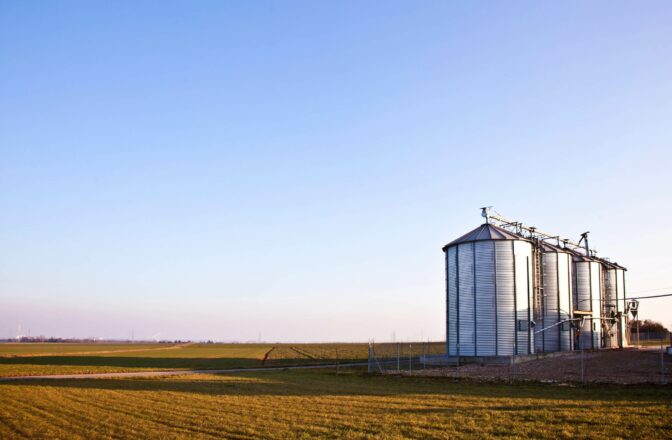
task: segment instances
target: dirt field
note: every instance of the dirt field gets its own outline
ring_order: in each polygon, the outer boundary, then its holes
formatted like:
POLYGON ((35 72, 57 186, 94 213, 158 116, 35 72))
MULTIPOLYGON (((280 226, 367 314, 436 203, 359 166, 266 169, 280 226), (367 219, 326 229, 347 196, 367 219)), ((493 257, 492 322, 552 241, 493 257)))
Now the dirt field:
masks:
MULTIPOLYGON (((420 375, 454 377, 501 381, 506 381, 510 379, 559 383, 568 382, 581 382, 581 354, 576 352, 565 355, 534 360, 514 365, 495 366, 466 365, 458 367, 431 369, 415 373, 420 375)), ((584 353, 584 381, 590 383, 609 383, 628 384, 661 383, 661 355, 659 349, 628 349, 624 350, 608 350, 584 353)), ((672 356, 663 354, 664 381, 668 384, 672 383, 672 356)))

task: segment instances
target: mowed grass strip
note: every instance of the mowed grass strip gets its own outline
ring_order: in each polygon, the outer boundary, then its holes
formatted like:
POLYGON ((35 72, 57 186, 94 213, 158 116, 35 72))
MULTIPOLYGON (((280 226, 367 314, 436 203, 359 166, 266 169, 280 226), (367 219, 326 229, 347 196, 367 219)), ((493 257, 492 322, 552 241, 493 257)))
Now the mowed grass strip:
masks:
POLYGON ((110 379, 0 384, 0 438, 62 437, 73 438, 332 438, 467 438, 522 437, 545 438, 664 438, 671 419, 669 414, 672 391, 670 387, 621 386, 576 388, 526 384, 509 385, 456 382, 443 378, 421 378, 367 375, 359 370, 336 375, 333 371, 318 370, 184 376, 161 379, 110 379))

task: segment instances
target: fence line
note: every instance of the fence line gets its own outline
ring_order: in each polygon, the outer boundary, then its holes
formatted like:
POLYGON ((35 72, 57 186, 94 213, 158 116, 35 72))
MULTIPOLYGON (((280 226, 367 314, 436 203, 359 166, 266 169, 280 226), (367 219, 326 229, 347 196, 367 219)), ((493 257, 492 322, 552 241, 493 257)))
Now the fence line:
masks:
POLYGON ((659 350, 617 350, 609 349, 576 351, 523 356, 477 357, 458 357, 445 355, 445 343, 378 343, 370 342, 369 347, 368 373, 456 377, 514 382, 519 381, 566 382, 585 383, 594 382, 633 383, 656 383, 661 384, 672 383, 672 360, 666 352, 666 346, 661 341, 659 350))

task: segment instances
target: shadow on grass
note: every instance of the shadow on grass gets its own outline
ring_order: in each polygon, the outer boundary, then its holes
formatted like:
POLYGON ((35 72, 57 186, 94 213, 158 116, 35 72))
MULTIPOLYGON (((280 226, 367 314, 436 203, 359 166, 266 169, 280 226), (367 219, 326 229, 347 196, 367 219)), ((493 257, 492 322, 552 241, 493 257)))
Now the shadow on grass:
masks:
MULTIPOLYGON (((540 384, 493 384, 448 380, 444 378, 422 378, 368 375, 361 370, 352 370, 336 375, 333 369, 314 370, 284 370, 227 374, 217 374, 196 379, 192 376, 154 378, 51 380, 32 380, 0 383, 0 390, 3 386, 42 387, 73 389, 87 389, 141 392, 147 391, 158 392, 192 393, 215 396, 233 395, 238 396, 367 396, 389 397, 394 396, 437 396, 486 399, 538 399, 558 401, 578 401, 617 406, 627 406, 648 405, 656 401, 669 402, 672 398, 672 387, 607 385, 578 388, 559 387, 540 384)), ((522 401, 518 404, 502 406, 498 409, 512 411, 527 410, 538 405, 528 401, 522 401)), ((585 404, 562 402, 563 408, 582 408, 585 404)), ((417 411, 435 411, 432 408, 424 408, 417 411)), ((441 405, 435 410, 439 413, 445 405, 441 405)), ((483 408, 489 407, 484 399, 483 408)))

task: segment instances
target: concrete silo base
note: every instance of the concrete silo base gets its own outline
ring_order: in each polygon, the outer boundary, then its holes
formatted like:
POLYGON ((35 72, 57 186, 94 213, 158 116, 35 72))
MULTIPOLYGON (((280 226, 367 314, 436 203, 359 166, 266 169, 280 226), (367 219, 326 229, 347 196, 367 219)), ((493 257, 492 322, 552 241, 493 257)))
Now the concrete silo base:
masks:
POLYGON ((509 365, 513 363, 517 364, 544 358, 550 358, 565 355, 572 352, 555 352, 551 353, 543 353, 527 355, 495 356, 457 356, 437 355, 421 357, 420 360, 425 362, 427 366, 439 367, 442 366, 456 366, 469 364, 488 365, 509 365))

